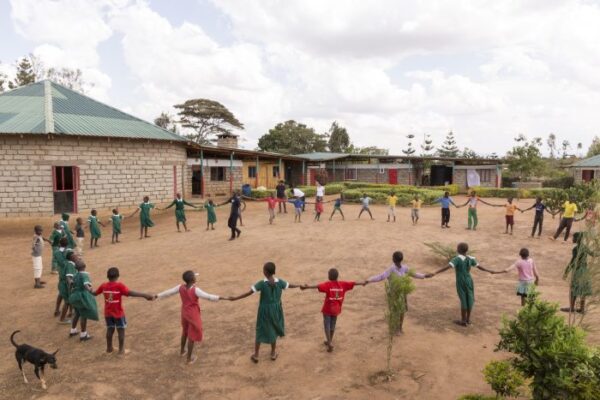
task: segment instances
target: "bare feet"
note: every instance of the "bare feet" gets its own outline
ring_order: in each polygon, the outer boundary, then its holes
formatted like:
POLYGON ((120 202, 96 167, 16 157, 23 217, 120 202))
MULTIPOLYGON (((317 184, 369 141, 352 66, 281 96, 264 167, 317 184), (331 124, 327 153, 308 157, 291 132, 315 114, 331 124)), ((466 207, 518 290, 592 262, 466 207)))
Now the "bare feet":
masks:
POLYGON ((254 362, 256 365, 259 361, 259 360, 257 356, 255 355, 253 355, 250 357, 253 363, 254 362))

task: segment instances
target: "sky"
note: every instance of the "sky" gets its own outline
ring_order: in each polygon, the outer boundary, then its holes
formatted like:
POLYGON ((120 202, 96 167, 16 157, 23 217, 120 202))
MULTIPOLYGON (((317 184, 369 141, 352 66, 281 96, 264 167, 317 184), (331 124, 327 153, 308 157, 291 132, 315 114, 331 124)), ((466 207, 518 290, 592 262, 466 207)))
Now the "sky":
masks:
POLYGON ((255 149, 258 138, 278 123, 291 119, 307 124, 320 132, 327 131, 334 120, 346 128, 356 146, 378 146, 398 155, 408 144, 407 134, 416 135, 412 145, 418 148, 427 134, 438 147, 448 132, 454 131, 459 147, 468 147, 482 154, 503 154, 513 146, 513 138, 520 134, 545 138, 551 133, 572 144, 571 153, 577 153, 577 142, 585 149, 600 131, 600 0, 453 0, 403 1, 377 0, 0 0, 0 70, 11 75, 17 58, 32 52, 48 67, 80 68, 89 87, 86 94, 151 122, 161 111, 176 113, 172 106, 191 98, 208 98, 223 103, 247 127, 241 134, 243 148, 255 149))

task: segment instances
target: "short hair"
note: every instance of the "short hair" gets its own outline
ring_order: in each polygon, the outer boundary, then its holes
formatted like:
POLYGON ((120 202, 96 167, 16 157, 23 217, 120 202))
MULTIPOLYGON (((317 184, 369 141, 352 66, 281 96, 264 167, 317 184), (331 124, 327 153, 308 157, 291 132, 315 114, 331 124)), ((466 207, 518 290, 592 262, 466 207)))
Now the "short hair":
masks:
POLYGON ((331 268, 328 272, 328 279, 332 281, 336 281, 338 279, 339 273, 337 269, 335 268, 331 268))
POLYGON ((80 259, 78 259, 75 263, 75 267, 77 271, 84 270, 86 267, 86 265, 84 261, 80 259))
POLYGON ((110 267, 107 271, 107 277, 109 280, 113 280, 119 278, 120 274, 119 269, 116 267, 110 267))
POLYGON ((266 274, 271 276, 275 274, 276 270, 276 265, 272 262, 266 262, 263 267, 263 269, 266 274))
POLYGON ((112 210, 113 214, 117 214, 118 212, 118 210, 116 209, 114 209, 112 210))
POLYGON ((527 259, 529 256, 529 250, 526 248, 522 248, 519 253, 522 259, 527 259))
POLYGON ((445 195, 449 195, 449 191, 445 191, 444 194, 445 195))
POLYGON ((399 263, 403 261, 403 253, 400 251, 395 251, 393 254, 392 258, 394 263, 399 263))
POLYGON ((187 284, 192 283, 194 279, 195 275, 194 271, 188 270, 182 274, 182 280, 187 284))
POLYGON ((67 237, 61 237, 59 241, 59 245, 62 247, 66 247, 68 245, 68 241, 67 237))
POLYGON ((457 245, 457 251, 459 254, 463 254, 463 255, 467 253, 469 248, 468 244, 464 242, 462 242, 457 245))
POLYGON ((34 227, 34 231, 42 231, 43 229, 44 228, 40 225, 35 225, 34 227))
POLYGON ((66 251, 66 256, 65 256, 67 260, 72 261, 74 258, 77 259, 77 255, 72 251, 68 251, 67 253, 66 251))

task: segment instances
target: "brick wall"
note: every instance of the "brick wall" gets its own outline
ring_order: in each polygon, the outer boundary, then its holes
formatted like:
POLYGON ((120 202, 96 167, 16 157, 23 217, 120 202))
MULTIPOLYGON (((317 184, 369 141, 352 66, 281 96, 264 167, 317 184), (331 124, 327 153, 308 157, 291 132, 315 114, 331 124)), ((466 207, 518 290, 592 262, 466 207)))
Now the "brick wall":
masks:
POLYGON ((176 181, 178 190, 184 193, 191 193, 191 183, 187 176, 185 147, 175 143, 152 141, 126 140, 99 138, 49 138, 45 136, 7 136, 0 136, 0 217, 53 215, 54 209, 52 170, 54 165, 71 166, 78 166, 80 171, 80 189, 78 193, 78 213, 84 213, 93 208, 100 210, 107 210, 117 207, 129 208, 140 203, 144 195, 149 195, 152 201, 158 203, 170 201, 173 197, 174 183, 173 165, 177 166, 176 181))
MULTIPOLYGON (((241 189, 243 183, 242 178, 242 167, 232 167, 233 179, 233 185, 230 182, 230 168, 225 166, 225 180, 221 181, 212 181, 211 178, 210 167, 204 165, 203 170, 204 181, 203 193, 205 197, 209 195, 213 197, 220 196, 230 196, 230 188, 232 185, 234 190, 241 189)), ((192 170, 200 170, 200 165, 195 165, 193 166, 186 166, 186 177, 189 188, 185 195, 191 198, 191 188, 192 170)), ((200 197, 200 195, 195 195, 195 197, 200 197)))
MULTIPOLYGON (((458 184, 459 188, 466 189, 467 187, 467 169, 454 169, 453 184, 458 184)), ((497 181, 498 175, 496 169, 490 169, 490 182, 481 182, 481 187, 497 187, 497 181)))

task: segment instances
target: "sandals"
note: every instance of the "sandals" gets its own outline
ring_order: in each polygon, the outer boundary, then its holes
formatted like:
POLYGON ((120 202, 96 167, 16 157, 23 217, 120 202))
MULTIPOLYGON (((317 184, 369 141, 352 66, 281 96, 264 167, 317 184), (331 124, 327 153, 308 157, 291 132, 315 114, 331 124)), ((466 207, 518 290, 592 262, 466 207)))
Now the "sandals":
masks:
POLYGON ((257 364, 259 361, 259 359, 254 355, 253 355, 250 357, 253 363, 257 364))
POLYGON ((273 361, 277 360, 278 356, 278 353, 272 353, 270 357, 272 361, 273 361))

